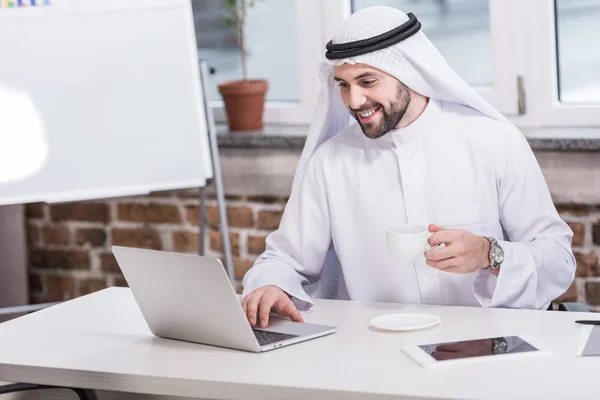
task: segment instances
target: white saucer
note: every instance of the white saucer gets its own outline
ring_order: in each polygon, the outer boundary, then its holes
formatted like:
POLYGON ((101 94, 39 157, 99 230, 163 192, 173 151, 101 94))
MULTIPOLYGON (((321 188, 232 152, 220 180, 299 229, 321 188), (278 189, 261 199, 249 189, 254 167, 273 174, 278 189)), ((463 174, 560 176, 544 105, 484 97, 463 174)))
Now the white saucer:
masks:
POLYGON ((441 318, 436 315, 424 313, 399 313, 386 315, 373 318, 370 323, 375 328, 392 331, 409 331, 427 328, 438 324, 441 322, 441 318))

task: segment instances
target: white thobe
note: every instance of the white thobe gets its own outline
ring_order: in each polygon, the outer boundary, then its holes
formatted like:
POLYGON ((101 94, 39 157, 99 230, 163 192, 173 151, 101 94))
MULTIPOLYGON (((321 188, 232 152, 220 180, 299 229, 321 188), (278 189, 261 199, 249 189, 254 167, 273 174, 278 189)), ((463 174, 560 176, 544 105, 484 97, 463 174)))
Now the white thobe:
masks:
POLYGON ((487 117, 472 109, 451 103, 430 100, 423 114, 408 127, 392 131, 377 139, 366 138, 357 124, 352 125, 319 147, 308 162, 300 184, 292 191, 278 229, 268 236, 266 249, 243 279, 244 295, 264 285, 275 285, 287 292, 302 311, 313 306, 312 300, 305 290, 305 285, 319 279, 328 249, 334 248, 340 262, 346 298, 353 300, 429 304, 542 309, 567 290, 574 279, 575 261, 571 249, 572 232, 566 223, 559 217, 536 159, 523 137, 510 126, 487 117), (498 277, 486 270, 465 274, 445 272, 428 266, 424 257, 412 263, 399 261, 388 253, 386 247, 386 227, 403 223, 426 226, 431 223, 447 228, 466 230, 476 235, 496 238, 504 251, 504 259, 498 277))

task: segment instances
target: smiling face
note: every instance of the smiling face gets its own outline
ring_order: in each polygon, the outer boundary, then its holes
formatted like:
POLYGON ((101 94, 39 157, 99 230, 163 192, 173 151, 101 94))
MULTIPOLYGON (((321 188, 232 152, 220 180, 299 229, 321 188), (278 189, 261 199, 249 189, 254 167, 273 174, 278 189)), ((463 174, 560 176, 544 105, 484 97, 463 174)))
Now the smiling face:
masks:
POLYGON ((357 120, 366 136, 373 139, 378 138, 397 127, 407 110, 411 102, 411 90, 391 75, 365 64, 343 64, 335 68, 335 79, 339 85, 342 100, 351 113, 357 120))

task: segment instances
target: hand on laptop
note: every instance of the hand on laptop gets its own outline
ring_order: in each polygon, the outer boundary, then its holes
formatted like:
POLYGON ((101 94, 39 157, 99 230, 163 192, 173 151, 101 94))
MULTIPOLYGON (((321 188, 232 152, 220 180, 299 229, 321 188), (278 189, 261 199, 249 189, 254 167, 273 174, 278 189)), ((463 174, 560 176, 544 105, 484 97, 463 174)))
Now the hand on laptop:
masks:
POLYGON ((267 326, 270 313, 271 311, 282 317, 288 317, 294 321, 299 322, 303 322, 301 315, 287 294, 283 290, 276 286, 266 286, 257 289, 246 296, 242 301, 242 306, 251 326, 255 327, 258 320, 260 322, 259 326, 263 328, 267 326))

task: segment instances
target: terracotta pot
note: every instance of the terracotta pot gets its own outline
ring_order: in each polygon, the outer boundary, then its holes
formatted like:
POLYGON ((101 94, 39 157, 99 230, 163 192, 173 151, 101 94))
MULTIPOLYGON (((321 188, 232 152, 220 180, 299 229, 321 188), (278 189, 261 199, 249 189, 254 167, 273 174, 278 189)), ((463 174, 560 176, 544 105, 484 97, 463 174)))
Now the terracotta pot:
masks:
POLYGON ((268 82, 265 80, 250 80, 246 81, 230 81, 219 84, 219 90, 224 101, 230 131, 256 130, 263 128, 263 116, 265 100, 265 96, 268 89, 268 82))

